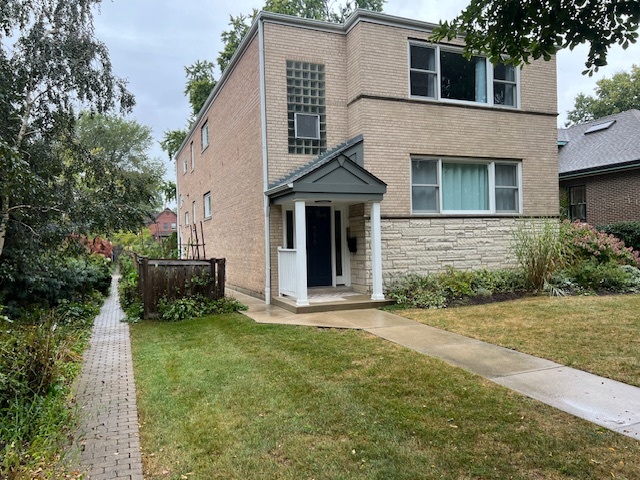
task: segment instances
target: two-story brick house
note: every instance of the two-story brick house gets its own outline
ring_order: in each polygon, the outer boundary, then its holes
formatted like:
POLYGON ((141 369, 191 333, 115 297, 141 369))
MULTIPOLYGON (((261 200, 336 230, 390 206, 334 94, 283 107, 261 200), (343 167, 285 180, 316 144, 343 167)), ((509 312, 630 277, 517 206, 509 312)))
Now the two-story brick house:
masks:
POLYGON ((461 54, 460 43, 431 44, 428 39, 434 24, 358 10, 342 25, 261 12, 199 115, 177 156, 180 236, 184 245, 192 222, 202 222, 208 256, 227 258, 228 285, 266 299, 286 295, 306 306, 308 287, 344 285, 380 301, 386 279, 411 272, 432 272, 447 268, 503 267, 511 258, 509 251, 512 230, 521 217, 558 216, 555 61, 537 61, 521 69, 506 65, 494 66, 480 55, 468 61, 461 54))

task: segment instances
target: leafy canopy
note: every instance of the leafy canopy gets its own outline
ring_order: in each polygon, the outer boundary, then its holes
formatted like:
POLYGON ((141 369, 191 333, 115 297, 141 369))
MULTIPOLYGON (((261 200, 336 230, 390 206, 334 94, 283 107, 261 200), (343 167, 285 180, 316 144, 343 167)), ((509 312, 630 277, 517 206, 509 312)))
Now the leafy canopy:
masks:
POLYGON ((547 61, 560 48, 573 48, 580 44, 588 43, 590 48, 583 73, 592 74, 607 63, 607 52, 612 45, 619 44, 626 48, 637 40, 640 20, 640 1, 585 0, 471 0, 469 6, 450 22, 443 22, 434 30, 432 38, 436 41, 462 36, 465 41, 465 54, 470 56, 474 51, 486 54, 494 64, 499 62, 502 55, 507 55, 513 64, 529 63, 533 59, 543 58, 547 61))
POLYGON ((106 46, 94 36, 93 11, 100 4, 100 0, 3 0, 0 4, 0 172, 0 258, 9 239, 23 253, 32 245, 43 245, 70 230, 74 221, 69 212, 75 201, 72 187, 60 182, 64 177, 68 156, 62 153, 76 151, 74 138, 75 108, 81 107, 101 114, 119 107, 124 113, 134 106, 133 96, 127 91, 125 82, 114 75, 106 46))
POLYGON ((596 82, 596 89, 595 96, 586 95, 582 93, 578 94, 575 99, 574 108, 568 112, 568 121, 566 126, 590 121, 632 109, 640 109, 640 67, 634 64, 629 72, 618 72, 610 78, 604 78, 596 82))

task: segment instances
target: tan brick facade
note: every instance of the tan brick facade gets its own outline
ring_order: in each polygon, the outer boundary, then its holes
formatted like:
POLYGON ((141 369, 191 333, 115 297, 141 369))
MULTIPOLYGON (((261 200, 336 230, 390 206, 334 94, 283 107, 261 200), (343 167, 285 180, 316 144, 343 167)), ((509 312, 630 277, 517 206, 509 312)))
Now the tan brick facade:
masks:
MULTIPOLYGON (((387 278, 409 271, 435 271, 450 265, 458 269, 504 266, 511 229, 516 222, 516 215, 460 217, 411 215, 411 157, 422 156, 514 160, 522 164, 522 213, 526 216, 558 216, 556 100, 556 61, 537 61, 524 67, 520 75, 520 109, 414 99, 409 96, 409 41, 427 40, 429 32, 406 26, 390 17, 388 22, 370 22, 363 12, 348 31, 337 26, 263 15, 264 63, 264 83, 266 95, 267 180, 269 185, 312 160, 313 156, 288 154, 286 61, 291 60, 325 65, 327 142, 329 149, 357 135, 364 135, 364 167, 388 185, 381 207, 382 223, 383 276, 387 278)), ((194 195, 201 204, 204 192, 211 191, 213 218, 204 222, 208 256, 228 257, 228 282, 260 295, 265 291, 264 231, 260 91, 259 30, 255 27, 251 41, 200 123, 209 118, 211 146, 197 157, 195 173, 178 174, 180 193, 189 195, 179 212, 181 223, 194 195)), ((358 253, 350 253, 351 283, 357 291, 371 291, 370 205, 350 204, 349 223, 351 235, 358 237, 358 253)), ((278 295, 277 247, 283 244, 282 207, 270 206, 269 254, 273 297, 278 295)), ((200 144, 200 125, 193 130, 194 143, 200 144)), ((177 162, 189 152, 186 147, 177 162)))
POLYGON ((190 223, 193 224, 192 202, 196 201, 196 219, 200 236, 200 220, 203 226, 207 258, 224 256, 227 260, 227 283, 260 294, 264 294, 265 276, 262 153, 260 101, 259 41, 256 36, 248 47, 214 100, 193 131, 184 148, 178 155, 178 187, 184 203, 178 207, 183 242, 188 243, 190 236, 189 229, 185 227, 185 212, 190 211, 190 223), (187 172, 182 174, 182 160, 189 157, 191 141, 195 148, 195 170, 191 170, 189 158, 187 172), (201 128, 205 121, 209 122, 209 147, 201 151, 201 128), (211 219, 203 219, 203 197, 209 191, 211 195, 211 219))

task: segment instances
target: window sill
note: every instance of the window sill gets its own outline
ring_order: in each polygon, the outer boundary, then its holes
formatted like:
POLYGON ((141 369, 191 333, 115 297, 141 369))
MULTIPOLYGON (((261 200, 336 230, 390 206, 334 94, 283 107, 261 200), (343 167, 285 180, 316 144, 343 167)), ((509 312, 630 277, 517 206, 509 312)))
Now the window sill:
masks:
POLYGON ((462 106, 467 106, 486 109, 492 109, 507 110, 518 111, 522 109, 517 106, 504 105, 500 104, 492 104, 480 102, 450 99, 440 99, 413 95, 409 95, 409 100, 421 101, 431 103, 462 106))

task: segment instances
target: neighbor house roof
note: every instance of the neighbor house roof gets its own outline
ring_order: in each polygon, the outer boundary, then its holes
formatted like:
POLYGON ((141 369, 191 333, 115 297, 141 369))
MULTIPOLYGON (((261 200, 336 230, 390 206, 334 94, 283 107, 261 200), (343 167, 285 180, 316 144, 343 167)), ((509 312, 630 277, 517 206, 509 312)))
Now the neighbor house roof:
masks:
POLYGON ((640 110, 633 109, 628 111, 612 115, 582 124, 558 130, 559 158, 559 170, 560 178, 568 178, 585 175, 640 167, 640 110))

